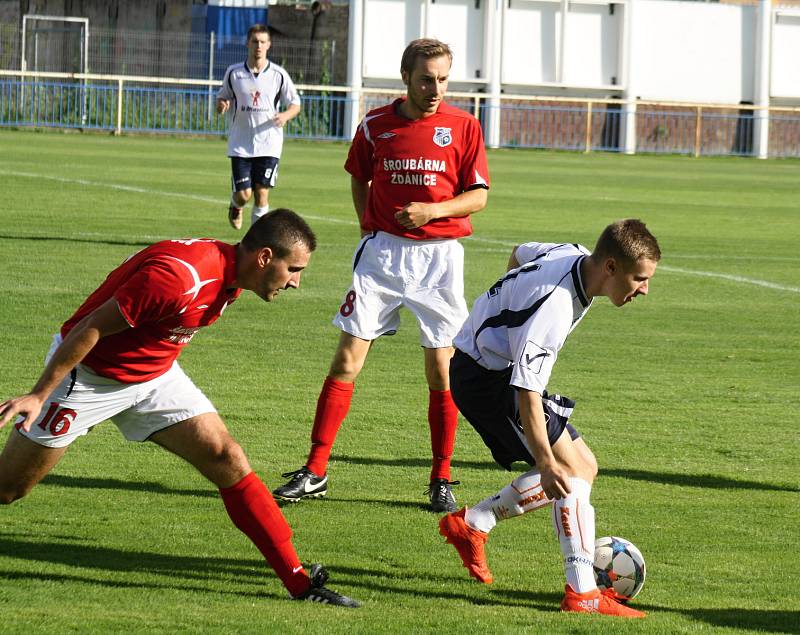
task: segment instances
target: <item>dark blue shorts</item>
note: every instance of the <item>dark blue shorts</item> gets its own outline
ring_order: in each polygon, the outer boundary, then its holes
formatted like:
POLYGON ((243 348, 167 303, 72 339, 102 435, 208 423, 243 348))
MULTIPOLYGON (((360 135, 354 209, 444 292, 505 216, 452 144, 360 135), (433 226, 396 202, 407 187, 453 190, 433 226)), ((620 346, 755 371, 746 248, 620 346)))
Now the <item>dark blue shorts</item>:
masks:
MULTIPOLYGON (((491 452, 496 462, 507 470, 511 470, 511 464, 516 461, 522 461, 534 466, 536 461, 523 442, 524 435, 518 408, 517 389, 510 385, 511 368, 500 371, 487 370, 475 362, 470 356, 457 349, 450 363, 450 386, 453 399, 461 413, 479 434, 491 452)), ((552 395, 545 392, 542 397, 549 441, 552 446, 566 429, 574 441, 581 435, 568 421, 575 404, 571 399, 560 395, 552 395)))
POLYGON ((251 189, 256 185, 261 185, 270 188, 274 187, 277 181, 279 158, 267 156, 250 158, 240 157, 230 157, 232 169, 232 191, 251 189))

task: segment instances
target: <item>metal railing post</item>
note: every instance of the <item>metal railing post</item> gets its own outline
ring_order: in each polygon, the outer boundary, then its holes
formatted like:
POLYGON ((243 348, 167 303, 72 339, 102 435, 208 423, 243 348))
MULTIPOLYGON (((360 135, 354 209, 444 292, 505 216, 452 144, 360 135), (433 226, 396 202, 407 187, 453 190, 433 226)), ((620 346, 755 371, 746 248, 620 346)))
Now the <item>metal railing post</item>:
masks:
POLYGON ((120 77, 118 80, 117 105, 116 126, 115 131, 115 135, 121 135, 122 122, 123 100, 123 81, 120 77))
POLYGON ((695 138, 694 151, 694 156, 699 158, 701 147, 702 121, 702 107, 698 105, 696 113, 695 138))
MULTIPOLYGON (((209 83, 213 81, 214 56, 215 38, 215 33, 213 30, 210 34, 209 43, 209 60, 208 75, 209 83)), ((213 105, 213 87, 211 83, 208 84, 208 123, 211 124, 213 117, 214 108, 213 105)))
POLYGON ((587 117, 586 122, 585 145, 585 153, 591 153, 592 127, 592 103, 590 100, 587 104, 587 117))

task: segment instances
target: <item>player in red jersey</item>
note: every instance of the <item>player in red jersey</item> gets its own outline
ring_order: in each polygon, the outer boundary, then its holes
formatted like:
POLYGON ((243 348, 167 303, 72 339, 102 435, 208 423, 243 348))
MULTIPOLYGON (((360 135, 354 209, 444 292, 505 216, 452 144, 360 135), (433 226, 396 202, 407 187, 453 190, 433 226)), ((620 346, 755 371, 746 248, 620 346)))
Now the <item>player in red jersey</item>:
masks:
POLYGON ((317 240, 306 222, 291 210, 281 209, 268 214, 255 223, 237 246, 209 239, 161 241, 137 253, 109 274, 55 336, 44 372, 30 393, 0 403, 0 427, 20 415, 0 457, 0 502, 8 504, 26 495, 58 462, 72 442, 98 424, 110 418, 130 441, 150 440, 189 462, 217 486, 232 522, 252 540, 276 572, 293 598, 354 607, 358 603, 325 587, 327 572, 316 564, 306 573, 291 543, 291 530, 266 486, 253 471, 240 445, 233 439, 211 403, 181 370, 176 358, 200 328, 211 325, 245 288, 269 303, 283 290, 297 287, 317 240))
POLYGON ((355 135, 344 169, 350 172, 352 195, 362 237, 354 256, 353 279, 333 323, 343 331, 319 398, 311 436, 312 444, 307 463, 297 471, 283 474, 291 480, 273 492, 279 499, 295 501, 327 494, 327 465, 334 439, 349 409, 355 381, 362 368, 374 339, 395 332, 399 325, 399 308, 406 305, 419 322, 429 394, 428 416, 433 457, 428 493, 431 511, 454 511, 457 507, 451 490, 450 467, 458 414, 450 394, 448 371, 453 339, 467 315, 463 291, 463 249, 456 239, 472 233, 469 215, 486 207, 489 181, 487 162, 480 125, 474 117, 443 102, 453 56, 448 46, 436 40, 422 39, 410 42, 403 55, 400 72, 408 91, 405 97, 366 114, 355 135))

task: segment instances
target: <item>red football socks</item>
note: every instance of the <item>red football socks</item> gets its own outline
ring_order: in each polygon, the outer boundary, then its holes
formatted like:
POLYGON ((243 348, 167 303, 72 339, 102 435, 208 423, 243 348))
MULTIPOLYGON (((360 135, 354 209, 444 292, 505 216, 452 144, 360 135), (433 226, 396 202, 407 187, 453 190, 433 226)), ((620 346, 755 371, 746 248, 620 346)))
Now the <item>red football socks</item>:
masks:
POLYGON ((250 473, 233 486, 219 490, 228 514, 233 522, 256 546, 266 559, 293 597, 300 595, 310 587, 310 580, 303 567, 291 542, 291 530, 283 515, 266 486, 254 472, 250 473))
POLYGON ((438 478, 450 480, 450 463, 453 452, 458 419, 458 410, 449 391, 430 390, 429 400, 428 417, 430 429, 433 460, 431 474, 431 480, 438 478))
POLYGON ((326 472, 332 447, 339 429, 348 412, 353 394, 354 384, 339 381, 327 376, 318 400, 312 432, 312 446, 305 466, 318 476, 323 476, 326 472))

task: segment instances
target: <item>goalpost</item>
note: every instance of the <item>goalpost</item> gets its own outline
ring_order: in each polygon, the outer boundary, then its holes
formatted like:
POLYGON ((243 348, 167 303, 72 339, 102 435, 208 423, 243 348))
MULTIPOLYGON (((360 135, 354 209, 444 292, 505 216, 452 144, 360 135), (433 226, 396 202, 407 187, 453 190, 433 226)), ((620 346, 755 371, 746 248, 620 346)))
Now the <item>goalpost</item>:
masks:
MULTIPOLYGON (((24 72, 28 70, 27 47, 28 43, 28 25, 39 21, 50 22, 57 22, 76 23, 80 25, 82 45, 79 50, 78 72, 88 74, 89 40, 89 19, 81 17, 41 15, 33 14, 25 14, 22 20, 21 54, 20 63, 20 70, 24 72)), ((84 88, 81 103, 81 122, 85 125, 87 117, 87 103, 88 95, 85 89, 87 81, 84 77, 82 81, 84 88)), ((34 71, 38 71, 39 33, 34 30, 34 71)), ((20 91, 21 99, 24 103, 24 86, 20 91)))

